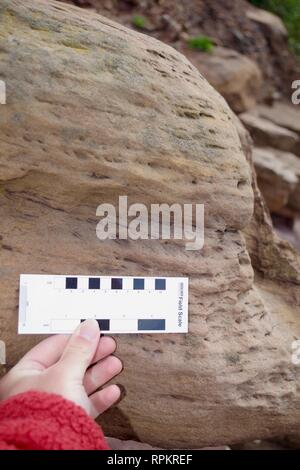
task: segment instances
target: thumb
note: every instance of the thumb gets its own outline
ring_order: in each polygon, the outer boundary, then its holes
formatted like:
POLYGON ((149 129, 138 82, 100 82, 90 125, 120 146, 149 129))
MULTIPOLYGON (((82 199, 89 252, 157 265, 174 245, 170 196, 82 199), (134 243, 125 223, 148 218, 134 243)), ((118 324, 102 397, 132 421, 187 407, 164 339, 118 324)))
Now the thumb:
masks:
POLYGON ((68 375, 69 378, 82 381, 85 373, 94 355, 99 342, 100 334, 99 326, 97 321, 93 319, 88 319, 78 326, 70 338, 64 350, 59 363, 63 370, 64 375, 68 375))

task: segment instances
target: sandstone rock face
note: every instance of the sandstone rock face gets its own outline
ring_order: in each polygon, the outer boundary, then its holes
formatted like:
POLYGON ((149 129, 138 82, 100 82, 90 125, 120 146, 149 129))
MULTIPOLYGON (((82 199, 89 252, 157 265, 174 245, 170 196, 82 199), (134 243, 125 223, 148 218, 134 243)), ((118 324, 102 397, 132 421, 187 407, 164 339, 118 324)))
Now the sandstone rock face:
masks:
POLYGON ((258 185, 263 194, 270 211, 278 213, 293 214, 293 211, 300 213, 300 159, 296 156, 290 153, 277 150, 270 148, 254 148, 253 157, 255 167, 258 179, 258 185))
POLYGON ((243 123, 249 131, 254 141, 257 146, 268 146, 287 151, 293 151, 299 141, 298 134, 284 127, 278 125, 269 120, 250 113, 244 113, 239 116, 243 123))
POLYGON ((216 47, 212 53, 205 53, 190 51, 185 48, 183 52, 200 71, 213 87, 215 87, 226 100, 235 112, 240 113, 248 110, 254 106, 260 94, 262 82, 262 78, 260 70, 255 62, 233 50, 220 47, 216 47))
POLYGON ((0 0, 0 75, 7 83, 7 104, 1 107, 0 121, 2 130, 0 170, 1 196, 1 339, 6 340, 8 367, 41 338, 16 335, 19 273, 60 273, 150 275, 184 275, 190 277, 189 333, 185 335, 119 335, 118 354, 126 364, 121 380, 127 391, 126 398, 101 418, 106 434, 123 439, 133 439, 163 448, 196 448, 221 445, 299 432, 299 368, 291 363, 291 342, 300 335, 300 262, 287 244, 280 248, 254 182, 251 190, 251 177, 230 109, 185 57, 162 43, 129 30, 98 15, 51 1, 0 0), (206 236, 204 248, 199 252, 185 251, 183 244, 176 241, 116 240, 101 242, 96 238, 96 207, 103 202, 117 203, 119 195, 128 194, 129 202, 206 203, 206 236), (266 278, 256 282, 242 231, 244 229, 253 263, 266 278), (254 189, 256 213, 252 220, 254 189))

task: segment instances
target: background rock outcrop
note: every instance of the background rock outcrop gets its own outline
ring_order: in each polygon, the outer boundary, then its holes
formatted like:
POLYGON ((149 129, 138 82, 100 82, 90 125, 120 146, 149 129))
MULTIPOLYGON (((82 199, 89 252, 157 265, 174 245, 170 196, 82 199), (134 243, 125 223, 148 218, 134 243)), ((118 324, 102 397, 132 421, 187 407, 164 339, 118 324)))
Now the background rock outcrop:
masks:
POLYGON ((163 448, 196 448, 299 433, 299 368, 291 363, 291 342, 300 335, 299 259, 287 244, 281 249, 245 157, 251 158, 248 136, 238 124, 224 100, 207 82, 182 54, 154 39, 137 33, 98 15, 56 2, 0 0, 0 77, 7 82, 7 104, 1 106, 0 176, 1 284, 1 338, 6 341, 9 367, 40 338, 21 336, 16 334, 19 273, 24 272, 148 275, 182 275, 190 277, 189 333, 185 335, 119 335, 118 353, 126 365, 121 380, 127 391, 127 398, 101 418, 106 434, 117 438, 138 440, 163 448), (101 243, 96 237, 96 206, 103 202, 117 203, 119 194, 128 194, 129 202, 206 203, 206 236, 204 249, 199 252, 186 252, 183 244, 175 241, 135 241, 113 240, 101 243), (255 279, 252 264, 257 268, 255 279))
MULTIPOLYGON (((123 0, 116 2, 109 0, 66 0, 71 3, 90 8, 105 16, 115 20, 127 26, 132 27, 132 19, 134 15, 144 16, 147 20, 143 31, 179 49, 186 44, 186 36, 194 37, 200 34, 212 38, 215 44, 236 51, 257 63, 263 75, 263 95, 271 99, 275 91, 290 98, 290 87, 293 80, 299 79, 300 65, 288 48, 288 41, 286 29, 279 18, 269 12, 254 7, 251 1, 243 0, 188 0, 188 8, 186 0, 137 0, 133 1, 123 0)), ((196 61, 198 52, 194 50, 194 56, 196 61)))
POLYGON ((261 103, 249 112, 241 114, 240 118, 251 134, 255 145, 254 152, 254 161, 258 179, 258 186, 262 192, 273 219, 277 232, 294 246, 300 249, 300 239, 298 227, 300 218, 299 208, 300 204, 299 179, 300 158, 300 107, 284 101, 275 101, 271 107, 261 103))
POLYGON ((241 113, 254 107, 261 94, 262 88, 262 75, 260 69, 254 61, 234 50, 224 48, 220 47, 216 47, 212 53, 198 52, 197 54, 187 48, 181 49, 184 53, 198 69, 215 89, 224 97, 232 109, 237 113, 241 113))
POLYGON ((287 32, 285 27, 281 19, 275 15, 267 11, 251 6, 246 12, 246 16, 255 23, 259 25, 265 31, 267 36, 269 37, 270 41, 274 43, 276 48, 276 43, 280 42, 287 39, 287 32))
POLYGON ((251 134, 256 145, 261 146, 271 147, 285 151, 293 151, 298 146, 299 138, 297 133, 286 128, 278 125, 267 119, 250 113, 242 113, 240 118, 251 134))
POLYGON ((271 148, 262 148, 256 147, 253 154, 254 163, 258 179, 258 184, 262 192, 268 206, 270 210, 276 213, 284 215, 290 213, 300 213, 300 159, 291 153, 285 152, 271 148))

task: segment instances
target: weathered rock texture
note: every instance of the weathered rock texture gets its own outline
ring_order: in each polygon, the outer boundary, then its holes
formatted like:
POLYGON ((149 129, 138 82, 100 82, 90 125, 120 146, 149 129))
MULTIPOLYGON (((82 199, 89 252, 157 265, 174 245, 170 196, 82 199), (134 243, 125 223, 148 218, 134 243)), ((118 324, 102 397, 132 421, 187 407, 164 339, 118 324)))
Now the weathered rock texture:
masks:
POLYGON ((7 83, 7 105, 1 107, 0 213, 1 229, 1 338, 6 341, 9 366, 40 338, 16 335, 19 273, 60 273, 150 275, 185 275, 190 277, 189 331, 186 335, 120 335, 118 353, 126 364, 121 380, 127 391, 124 401, 102 417, 105 433, 119 438, 139 440, 159 447, 188 448, 227 444, 299 432, 300 419, 299 368, 291 363, 291 341, 300 335, 300 264, 282 255, 285 272, 273 255, 278 250, 266 213, 256 193, 257 213, 247 237, 253 261, 267 277, 272 270, 273 280, 255 285, 251 263, 241 230, 249 224, 253 211, 253 195, 250 174, 230 110, 224 101, 181 54, 157 41, 129 30, 102 17, 51 1, 0 0, 0 75, 7 83), (100 242, 96 237, 96 206, 103 202, 117 203, 118 195, 128 194, 129 202, 206 203, 206 239, 204 249, 199 252, 186 252, 183 244, 172 241, 118 241, 100 242))

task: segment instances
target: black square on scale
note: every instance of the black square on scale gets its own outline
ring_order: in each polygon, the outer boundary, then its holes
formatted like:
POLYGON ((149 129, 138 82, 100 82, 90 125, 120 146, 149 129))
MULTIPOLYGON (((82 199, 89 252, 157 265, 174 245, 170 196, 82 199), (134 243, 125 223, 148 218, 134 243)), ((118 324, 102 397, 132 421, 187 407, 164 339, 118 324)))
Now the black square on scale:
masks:
POLYGON ((75 277, 67 277, 66 280, 66 289, 77 289, 77 278, 75 277))
POLYGON ((100 289, 100 278, 89 278, 89 289, 100 289))
POLYGON ((111 289, 122 289, 122 278, 112 278, 111 281, 111 289))

